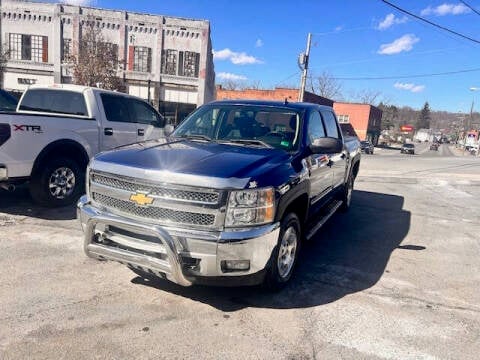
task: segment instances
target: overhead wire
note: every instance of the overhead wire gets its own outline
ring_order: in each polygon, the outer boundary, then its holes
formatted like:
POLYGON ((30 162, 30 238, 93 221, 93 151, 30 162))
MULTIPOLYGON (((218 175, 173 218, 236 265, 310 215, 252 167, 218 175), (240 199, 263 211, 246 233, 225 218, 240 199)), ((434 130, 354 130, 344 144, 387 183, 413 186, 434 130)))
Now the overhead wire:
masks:
POLYGON ((460 0, 458 0, 470 9, 475 13, 478 15, 480 15, 480 12, 470 5, 464 1, 460 0))
POLYGON ((386 80, 399 79, 414 78, 418 78, 436 76, 441 76, 457 74, 465 73, 474 72, 480 71, 480 68, 475 68, 471 69, 466 69, 453 71, 421 74, 403 75, 389 76, 367 77, 332 77, 333 79, 338 80, 342 80, 346 81, 353 80, 386 80))
POLYGON ((401 12, 433 26, 443 30, 460 37, 478 44, 480 44, 480 40, 471 37, 460 33, 433 22, 413 13, 398 6, 386 0, 379 0, 386 4, 396 9, 401 12))

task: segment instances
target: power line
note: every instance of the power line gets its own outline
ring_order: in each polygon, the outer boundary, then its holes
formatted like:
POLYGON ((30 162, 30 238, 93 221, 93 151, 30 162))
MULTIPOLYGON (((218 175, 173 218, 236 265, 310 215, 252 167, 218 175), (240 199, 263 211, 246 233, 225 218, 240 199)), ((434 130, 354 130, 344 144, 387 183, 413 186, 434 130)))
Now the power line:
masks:
POLYGON ((401 12, 413 17, 424 22, 448 32, 463 38, 476 43, 480 45, 480 40, 478 40, 468 36, 447 28, 445 27, 430 21, 422 17, 412 13, 406 10, 401 8, 394 4, 386 0, 379 0, 386 4, 396 9, 401 12))
POLYGON ((475 68, 471 69, 467 69, 454 71, 434 73, 423 74, 405 75, 390 76, 372 77, 333 77, 333 79, 338 80, 381 80, 403 79, 410 78, 416 78, 436 76, 441 76, 457 74, 464 73, 475 72, 480 71, 480 68, 475 68))
POLYGON ((480 12, 470 5, 464 1, 460 0, 461 4, 462 3, 469 8, 478 15, 480 15, 480 12))

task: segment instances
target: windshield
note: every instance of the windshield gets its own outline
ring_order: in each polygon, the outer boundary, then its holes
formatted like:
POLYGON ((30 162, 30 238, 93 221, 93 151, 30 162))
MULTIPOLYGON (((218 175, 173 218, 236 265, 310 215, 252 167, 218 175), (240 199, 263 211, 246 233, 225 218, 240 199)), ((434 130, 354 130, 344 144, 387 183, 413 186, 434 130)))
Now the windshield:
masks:
POLYGON ((412 144, 404 144, 403 146, 407 148, 412 148, 415 146, 412 144))
POLYGON ((280 107, 262 106, 255 106, 214 104, 200 108, 186 119, 175 131, 171 136, 176 137, 189 137, 206 140, 213 140, 224 143, 270 147, 287 150, 294 150, 298 148, 301 114, 294 110, 280 107))

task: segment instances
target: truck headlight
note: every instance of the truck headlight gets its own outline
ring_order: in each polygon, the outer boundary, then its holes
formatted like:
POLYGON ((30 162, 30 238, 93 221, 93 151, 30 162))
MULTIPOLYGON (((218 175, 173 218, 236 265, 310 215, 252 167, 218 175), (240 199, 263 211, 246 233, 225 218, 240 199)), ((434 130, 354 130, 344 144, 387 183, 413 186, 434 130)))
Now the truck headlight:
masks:
POLYGON ((274 222, 274 188, 266 188, 264 189, 255 189, 232 191, 230 194, 227 208, 225 226, 228 227, 234 227, 258 225, 274 222))

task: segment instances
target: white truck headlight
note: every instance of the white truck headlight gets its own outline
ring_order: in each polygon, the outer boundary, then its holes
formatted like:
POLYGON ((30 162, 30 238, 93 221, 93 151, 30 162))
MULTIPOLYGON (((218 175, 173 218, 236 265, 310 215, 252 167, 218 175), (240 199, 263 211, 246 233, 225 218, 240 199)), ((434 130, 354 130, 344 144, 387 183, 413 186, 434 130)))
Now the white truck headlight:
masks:
POLYGON ((273 222, 275 213, 274 200, 274 188, 265 188, 263 189, 253 189, 233 191, 230 194, 227 208, 225 226, 228 227, 235 227, 259 225, 273 222))

